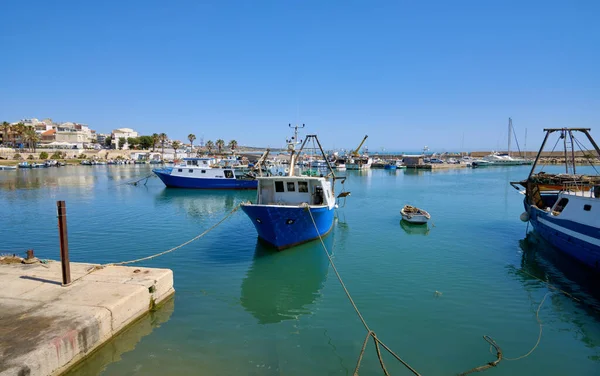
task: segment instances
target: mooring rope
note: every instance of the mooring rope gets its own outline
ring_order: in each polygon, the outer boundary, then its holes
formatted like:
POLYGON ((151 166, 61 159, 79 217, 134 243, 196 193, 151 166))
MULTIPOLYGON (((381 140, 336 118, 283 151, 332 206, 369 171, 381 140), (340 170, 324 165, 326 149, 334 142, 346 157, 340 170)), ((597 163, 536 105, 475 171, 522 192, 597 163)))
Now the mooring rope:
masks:
POLYGON ((359 355, 353 375, 357 376, 366 347, 367 346, 369 337, 372 337, 374 341, 377 354, 382 370, 386 376, 390 376, 385 366, 379 347, 380 344, 385 349, 415 375, 420 376, 418 372, 405 361, 396 354, 387 346, 379 340, 375 333, 370 328, 357 306, 336 267, 319 231, 316 223, 309 206, 306 203, 304 206, 310 215, 312 221, 324 251, 328 258, 330 264, 347 297, 366 330, 367 330, 367 334, 359 355))
MULTIPOLYGON (((344 282, 327 248, 319 231, 309 205, 305 203, 303 206, 308 212, 319 238, 322 247, 328 258, 330 264, 347 297, 366 330, 367 334, 364 341, 359 354, 353 376, 358 376, 359 371, 366 347, 368 343, 369 337, 373 338, 378 359, 382 370, 385 376, 389 376, 389 373, 385 366, 380 349, 380 345, 390 354, 402 364, 416 376, 422 375, 417 371, 378 338, 374 331, 372 331, 358 308, 344 282)), ((484 334, 483 339, 496 349, 496 353, 497 359, 484 365, 473 368, 465 372, 459 374, 460 376, 483 371, 489 368, 494 367, 503 359, 502 348, 490 337, 484 334)))
POLYGON ((240 208, 241 204, 239 204, 219 221, 209 228, 193 238, 175 247, 169 249, 165 251, 148 256, 137 259, 131 260, 92 266, 85 274, 71 281, 71 284, 79 280, 97 270, 103 269, 104 267, 111 266, 117 266, 130 264, 148 260, 170 253, 187 245, 201 238, 217 227, 221 224, 231 216, 240 208))
POLYGON ((124 261, 115 263, 106 264, 106 266, 112 266, 125 265, 139 262, 148 260, 170 253, 191 243, 201 238, 220 225, 232 215, 240 208, 241 204, 239 204, 231 211, 219 221, 209 228, 200 234, 193 238, 177 246, 165 251, 152 255, 141 258, 128 261, 124 261))
MULTIPOLYGON (((537 341, 530 351, 523 355, 516 358, 507 358, 505 357, 503 358, 509 361, 514 361, 519 360, 525 358, 535 351, 539 344, 541 340, 543 327, 542 323, 539 317, 539 314, 540 310, 544 303, 546 299, 551 293, 552 292, 547 292, 538 307, 536 313, 536 319, 539 325, 539 333, 537 341)), ((491 352, 491 348, 490 346, 490 350, 491 352)))

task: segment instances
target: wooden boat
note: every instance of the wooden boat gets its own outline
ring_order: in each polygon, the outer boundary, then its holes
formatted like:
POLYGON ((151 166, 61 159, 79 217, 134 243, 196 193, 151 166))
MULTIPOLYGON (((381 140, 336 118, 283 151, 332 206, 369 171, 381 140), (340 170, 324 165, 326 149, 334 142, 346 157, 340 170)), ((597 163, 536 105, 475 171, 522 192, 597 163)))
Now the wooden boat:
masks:
POLYGON ((431 217, 430 214, 426 211, 409 205, 405 205, 401 210, 402 219, 410 223, 417 224, 426 224, 431 217))

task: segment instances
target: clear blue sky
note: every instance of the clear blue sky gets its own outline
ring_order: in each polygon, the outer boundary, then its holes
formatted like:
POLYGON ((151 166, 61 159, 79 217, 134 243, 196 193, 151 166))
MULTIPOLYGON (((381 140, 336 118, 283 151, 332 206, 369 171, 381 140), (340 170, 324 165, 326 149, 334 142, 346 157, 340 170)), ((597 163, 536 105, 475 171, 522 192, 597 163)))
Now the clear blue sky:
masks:
POLYGON ((277 1, 15 1, 0 1, 0 122, 32 117, 85 123, 103 133, 118 127, 131 127, 143 134, 165 131, 171 138, 184 139, 190 132, 207 139, 236 139, 242 145, 280 146, 289 134, 287 123, 307 123, 307 131, 318 134, 327 148, 355 147, 367 133, 369 150, 418 150, 428 144, 432 150, 459 150, 464 141, 464 150, 493 149, 506 146, 507 120, 511 115, 522 144, 526 127, 528 149, 536 149, 541 141, 543 127, 589 126, 600 140, 600 1, 491 1, 277 1))

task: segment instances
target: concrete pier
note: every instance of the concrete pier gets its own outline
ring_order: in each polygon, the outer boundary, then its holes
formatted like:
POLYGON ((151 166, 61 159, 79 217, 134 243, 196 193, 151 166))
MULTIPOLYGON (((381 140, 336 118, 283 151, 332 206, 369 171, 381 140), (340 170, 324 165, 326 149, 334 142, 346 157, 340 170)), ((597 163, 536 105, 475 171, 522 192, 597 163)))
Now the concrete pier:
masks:
POLYGON ((62 286, 60 262, 0 265, 0 376, 38 376, 57 375, 65 371, 151 309, 174 294, 172 270, 140 267, 109 266, 89 272, 97 266, 93 264, 71 263, 71 274, 74 282, 67 286, 62 286))

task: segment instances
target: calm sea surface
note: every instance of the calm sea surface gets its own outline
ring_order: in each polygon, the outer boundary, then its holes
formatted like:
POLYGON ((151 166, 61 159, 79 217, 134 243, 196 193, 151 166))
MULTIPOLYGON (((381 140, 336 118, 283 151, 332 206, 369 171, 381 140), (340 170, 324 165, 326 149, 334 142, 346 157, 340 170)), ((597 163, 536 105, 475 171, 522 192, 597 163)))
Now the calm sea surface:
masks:
MULTIPOLYGON (((346 190, 352 192, 345 207, 339 209, 334 229, 325 242, 350 291, 370 326, 386 344, 424 375, 452 375, 496 359, 481 336, 489 335, 500 345, 506 357, 515 358, 527 353, 537 341, 539 329, 535 311, 546 294, 550 293, 538 313, 544 329, 539 347, 529 356, 517 361, 503 360, 497 368, 484 372, 490 375, 600 375, 600 320, 599 279, 584 272, 532 234, 526 237, 526 224, 521 222, 522 198, 507 182, 526 178, 529 166, 428 172, 373 170, 365 172, 347 172, 346 190), (407 202, 430 211, 433 219, 428 228, 410 227, 400 222, 399 210, 407 202), (530 275, 545 279, 583 300, 578 304, 530 275)), ((317 241, 275 254, 257 242, 255 230, 249 219, 240 211, 205 237, 181 249, 141 265, 174 270, 176 297, 159 310, 139 321, 80 366, 72 374, 137 375, 351 375, 365 334, 317 241)), ((55 200, 67 201, 71 261, 102 263, 122 261, 160 252, 182 243, 207 229, 242 201, 254 198, 256 192, 227 192, 166 189, 156 177, 145 186, 124 184, 150 173, 148 166, 78 166, 35 170, 0 171, 0 253, 34 249, 37 257, 59 259, 55 200)), ((361 368, 361 375, 381 375, 374 349, 370 343, 361 368)), ((410 374, 388 354, 383 356, 392 375, 410 374)))

